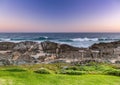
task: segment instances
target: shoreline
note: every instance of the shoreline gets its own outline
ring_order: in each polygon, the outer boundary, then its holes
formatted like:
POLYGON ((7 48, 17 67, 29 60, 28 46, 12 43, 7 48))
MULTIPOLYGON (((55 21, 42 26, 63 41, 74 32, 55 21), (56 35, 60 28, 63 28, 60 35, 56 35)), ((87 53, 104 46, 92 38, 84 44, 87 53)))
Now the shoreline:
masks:
POLYGON ((98 62, 111 63, 115 64, 120 63, 120 41, 105 43, 103 43, 95 44, 88 48, 83 48, 75 47, 65 44, 61 44, 53 42, 48 41, 40 42, 42 43, 27 41, 25 42, 14 43, 12 42, 0 42, 0 65, 12 65, 27 64, 31 64, 48 63, 55 63, 59 62, 68 63, 79 64, 83 64, 91 62, 98 62))
POLYGON ((77 47, 84 47, 86 48, 94 44, 94 43, 105 42, 111 42, 120 40, 119 38, 120 34, 118 33, 119 34, 115 33, 73 33, 75 32, 69 33, 41 33, 37 32, 39 33, 30 33, 32 34, 28 33, 6 33, 8 34, 4 33, 0 33, 0 42, 15 42, 15 43, 28 41, 39 42, 43 42, 49 40, 49 41, 63 44, 67 44, 77 47))

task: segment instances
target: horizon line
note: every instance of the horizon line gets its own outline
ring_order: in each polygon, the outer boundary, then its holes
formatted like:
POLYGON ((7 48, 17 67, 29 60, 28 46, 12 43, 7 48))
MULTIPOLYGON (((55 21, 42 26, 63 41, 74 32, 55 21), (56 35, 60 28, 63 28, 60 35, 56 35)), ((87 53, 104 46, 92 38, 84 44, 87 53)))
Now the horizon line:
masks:
POLYGON ((120 33, 120 32, 0 32, 1 33, 120 33))

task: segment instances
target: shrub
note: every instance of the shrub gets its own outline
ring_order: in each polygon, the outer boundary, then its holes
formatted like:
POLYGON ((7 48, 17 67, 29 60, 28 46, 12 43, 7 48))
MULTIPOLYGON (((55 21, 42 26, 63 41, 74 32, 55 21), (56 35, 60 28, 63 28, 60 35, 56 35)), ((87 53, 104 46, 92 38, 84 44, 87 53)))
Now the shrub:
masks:
POLYGON ((27 70, 20 68, 10 68, 3 71, 15 72, 25 72, 27 70))
POLYGON ((39 70, 34 71, 35 73, 44 74, 50 74, 50 71, 48 69, 44 68, 40 68, 39 70))
POLYGON ((80 66, 79 69, 81 71, 101 71, 112 70, 113 68, 109 66, 103 65, 95 65, 93 66, 80 66))
POLYGON ((112 68, 116 69, 120 69, 120 64, 114 64, 116 65, 111 65, 112 68))
POLYGON ((80 66, 79 69, 81 71, 96 71, 96 66, 80 66))
POLYGON ((81 71, 69 70, 68 70, 61 71, 61 74, 65 74, 72 75, 81 75, 87 73, 85 71, 81 71))
POLYGON ((73 66, 66 68, 66 70, 78 70, 78 67, 76 66, 73 66))
POLYGON ((109 76, 110 75, 120 76, 120 70, 110 70, 106 72, 109 76))

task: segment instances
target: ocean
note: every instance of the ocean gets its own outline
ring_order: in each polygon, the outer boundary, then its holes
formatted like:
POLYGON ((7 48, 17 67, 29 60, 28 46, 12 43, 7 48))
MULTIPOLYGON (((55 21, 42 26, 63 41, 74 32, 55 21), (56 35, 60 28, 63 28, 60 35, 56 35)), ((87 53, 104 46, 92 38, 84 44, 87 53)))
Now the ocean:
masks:
POLYGON ((14 42, 29 41, 39 42, 48 41, 46 40, 59 43, 63 44, 67 44, 77 47, 83 47, 85 48, 90 46, 94 44, 94 43, 107 42, 117 41, 120 40, 120 33, 0 33, 0 42, 6 41, 7 42, 14 42))

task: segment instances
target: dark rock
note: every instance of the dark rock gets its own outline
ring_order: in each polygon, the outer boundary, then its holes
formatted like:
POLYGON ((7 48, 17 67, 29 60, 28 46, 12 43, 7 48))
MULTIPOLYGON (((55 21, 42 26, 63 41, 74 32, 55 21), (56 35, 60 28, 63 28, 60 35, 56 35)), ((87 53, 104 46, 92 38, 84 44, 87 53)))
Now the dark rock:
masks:
POLYGON ((102 43, 94 44, 89 48, 94 50, 98 49, 96 50, 103 49, 108 49, 115 48, 120 46, 120 41, 115 41, 117 42, 104 43, 102 43))
POLYGON ((75 47, 65 44, 61 44, 59 50, 60 48, 60 52, 64 52, 71 51, 79 51, 80 48, 75 47))
POLYGON ((120 59, 119 61, 115 61, 116 64, 120 64, 120 59))
POLYGON ((43 42, 42 41, 41 45, 43 49, 44 52, 52 53, 56 53, 56 51, 58 44, 53 42, 47 41, 43 42))
POLYGON ((13 49, 16 44, 12 42, 0 42, 0 50, 13 50, 13 49))
POLYGON ((13 49, 14 51, 18 51, 22 53, 24 53, 28 51, 32 51, 37 52, 35 51, 39 50, 39 48, 38 43, 29 41, 25 41, 27 42, 23 42, 17 43, 13 49))
POLYGON ((66 44, 60 44, 48 41, 44 41, 46 42, 42 42, 41 44, 44 51, 44 52, 53 53, 57 53, 71 51, 77 51, 81 48, 74 47, 66 44))

